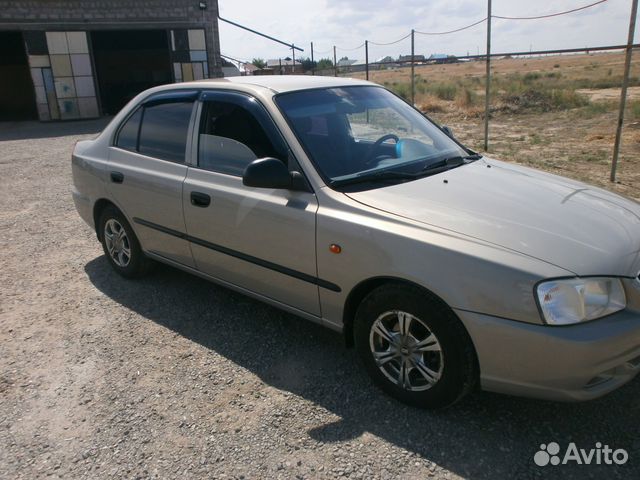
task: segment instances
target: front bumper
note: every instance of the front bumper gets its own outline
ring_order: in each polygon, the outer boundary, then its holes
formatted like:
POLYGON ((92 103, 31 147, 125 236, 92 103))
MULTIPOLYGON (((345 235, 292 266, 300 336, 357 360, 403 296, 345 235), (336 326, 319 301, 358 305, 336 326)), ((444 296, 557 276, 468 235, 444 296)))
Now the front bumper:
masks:
POLYGON ((586 323, 559 327, 524 323, 466 311, 455 310, 472 338, 479 359, 481 388, 488 391, 560 401, 580 401, 593 399, 606 394, 628 382, 640 371, 640 313, 625 310, 604 318, 586 323))

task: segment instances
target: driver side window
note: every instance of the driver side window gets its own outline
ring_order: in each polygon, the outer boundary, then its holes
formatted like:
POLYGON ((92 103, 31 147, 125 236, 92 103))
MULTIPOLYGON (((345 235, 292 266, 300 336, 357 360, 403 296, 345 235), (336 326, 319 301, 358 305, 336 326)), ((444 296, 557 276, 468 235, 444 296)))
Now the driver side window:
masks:
POLYGON ((204 101, 199 136, 198 159, 198 166, 204 169, 235 176, 242 176, 245 169, 254 159, 267 157, 278 157, 277 151, 267 134, 253 114, 242 106, 232 102, 217 100, 204 101))

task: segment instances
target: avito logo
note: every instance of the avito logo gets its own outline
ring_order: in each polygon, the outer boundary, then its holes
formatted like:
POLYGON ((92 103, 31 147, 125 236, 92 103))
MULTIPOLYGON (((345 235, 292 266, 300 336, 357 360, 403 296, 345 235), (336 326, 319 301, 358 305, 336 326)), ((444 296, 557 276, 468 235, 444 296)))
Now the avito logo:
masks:
POLYGON ((579 449, 574 442, 570 442, 563 454, 561 454, 561 449, 559 444, 555 442, 551 442, 548 444, 541 444, 540 449, 534 456, 534 462, 539 466, 566 464, 573 462, 577 464, 583 464, 587 465, 592 464, 605 464, 609 465, 614 464, 621 465, 626 463, 629 457, 627 451, 623 449, 613 449, 607 445, 603 445, 599 442, 595 443, 595 448, 588 449, 579 449))

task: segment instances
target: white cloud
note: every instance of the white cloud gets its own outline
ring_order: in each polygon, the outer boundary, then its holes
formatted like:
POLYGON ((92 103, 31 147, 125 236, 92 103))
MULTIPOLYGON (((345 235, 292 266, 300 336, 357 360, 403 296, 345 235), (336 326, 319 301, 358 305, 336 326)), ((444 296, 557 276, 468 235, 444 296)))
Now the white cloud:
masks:
MULTIPOLYGON (((364 48, 354 52, 339 49, 357 47, 366 39, 379 43, 389 42, 404 36, 413 28, 423 31, 445 31, 467 25, 486 16, 486 2, 482 0, 324 0, 302 2, 291 0, 272 2, 254 0, 236 1, 220 0, 219 9, 222 16, 304 48, 306 52, 296 52, 296 56, 309 56, 310 41, 314 42, 316 58, 332 57, 332 45, 339 46, 338 57, 364 58, 364 48)), ((630 9, 630 0, 610 0, 593 8, 560 17, 542 20, 512 21, 493 19, 492 46, 494 52, 536 49, 569 48, 626 43, 630 9)), ((274 58, 291 56, 290 49, 220 21, 221 50, 224 54, 247 60, 257 57, 274 58)), ((416 54, 442 53, 459 54, 483 52, 486 44, 486 27, 484 23, 470 29, 450 35, 436 36, 416 35, 416 54)), ((585 5, 590 0, 556 0, 552 2, 533 2, 529 0, 493 0, 493 14, 508 16, 526 16, 548 14, 585 5)), ((370 45, 370 58, 410 53, 410 40, 391 46, 370 45)))

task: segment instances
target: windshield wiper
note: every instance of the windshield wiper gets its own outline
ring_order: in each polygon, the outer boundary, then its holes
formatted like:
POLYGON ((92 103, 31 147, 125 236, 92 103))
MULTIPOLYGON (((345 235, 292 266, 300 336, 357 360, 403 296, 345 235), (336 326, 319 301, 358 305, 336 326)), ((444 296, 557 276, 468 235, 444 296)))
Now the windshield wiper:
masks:
POLYGON ((450 157, 434 163, 415 173, 401 172, 394 170, 383 170, 375 172, 362 174, 357 176, 340 180, 334 180, 329 183, 332 187, 379 181, 392 180, 414 180, 421 177, 433 175, 450 169, 455 168, 483 157, 479 153, 467 156, 460 156, 450 157))
POLYGON ((334 180, 330 182, 331 187, 362 183, 389 180, 394 180, 398 179, 402 180, 407 179, 412 180, 418 177, 420 175, 390 170, 384 170, 382 171, 375 172, 368 174, 364 174, 354 177, 341 180, 334 180))
POLYGON ((428 165, 423 168, 422 172, 428 171, 432 174, 447 170, 453 168, 455 168, 470 162, 482 158, 482 155, 476 154, 465 156, 459 156, 449 157, 437 162, 428 165))

